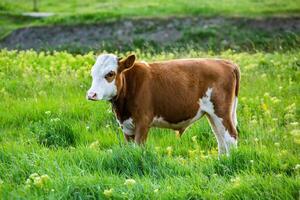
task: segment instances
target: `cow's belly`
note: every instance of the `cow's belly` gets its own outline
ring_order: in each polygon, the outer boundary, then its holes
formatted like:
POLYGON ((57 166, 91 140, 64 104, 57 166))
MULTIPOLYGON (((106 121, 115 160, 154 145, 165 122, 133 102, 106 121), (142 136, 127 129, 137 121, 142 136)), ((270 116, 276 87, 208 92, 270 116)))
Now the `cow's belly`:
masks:
MULTIPOLYGON (((154 117, 152 123, 151 122, 151 127, 155 127, 166 128, 177 130, 184 128, 185 129, 186 128, 197 120, 201 118, 205 112, 199 107, 199 109, 196 114, 193 118, 176 123, 171 123, 166 120, 162 117, 154 117)), ((135 125, 135 124, 132 118, 129 118, 120 123, 118 119, 118 122, 121 127, 123 131, 126 135, 134 135, 135 125)))
POLYGON ((199 109, 199 110, 195 116, 196 117, 194 117, 190 119, 186 120, 176 123, 171 123, 161 117, 154 117, 153 121, 152 122, 151 126, 156 127, 164 128, 168 128, 172 129, 177 130, 188 127, 190 125, 203 116, 204 112, 199 109))
POLYGON ((153 120, 153 121, 151 125, 152 127, 167 128, 176 130, 187 127, 188 126, 192 123, 193 123, 192 120, 187 120, 177 123, 171 123, 165 120, 161 117, 155 117, 153 120))

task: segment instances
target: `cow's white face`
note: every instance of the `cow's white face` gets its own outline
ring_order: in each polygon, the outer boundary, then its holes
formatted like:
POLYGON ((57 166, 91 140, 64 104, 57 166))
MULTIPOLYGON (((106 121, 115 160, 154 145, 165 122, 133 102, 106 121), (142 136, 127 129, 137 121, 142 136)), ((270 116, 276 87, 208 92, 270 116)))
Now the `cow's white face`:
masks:
POLYGON ((92 68, 91 73, 92 79, 92 85, 90 89, 88 90, 87 95, 87 99, 90 100, 110 100, 117 95, 117 89, 115 81, 116 76, 118 67, 118 57, 112 54, 103 54, 99 56, 98 57, 96 61, 96 62, 92 68))

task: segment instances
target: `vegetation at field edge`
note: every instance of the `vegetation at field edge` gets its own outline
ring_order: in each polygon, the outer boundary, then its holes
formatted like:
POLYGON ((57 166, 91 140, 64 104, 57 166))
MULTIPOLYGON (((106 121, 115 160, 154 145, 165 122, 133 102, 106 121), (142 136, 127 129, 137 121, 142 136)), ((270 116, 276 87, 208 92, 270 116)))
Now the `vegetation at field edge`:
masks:
POLYGON ((64 24, 64 25, 94 23, 101 22, 105 20, 109 20, 122 19, 126 17, 157 17, 180 16, 238 16, 251 17, 274 16, 290 16, 292 15, 299 16, 300 8, 300 0, 262 0, 258 1, 248 0, 239 1, 235 0, 208 0, 202 1, 198 0, 188 1, 175 0, 151 1, 142 1, 136 0, 124 1, 120 0, 110 1, 103 1, 91 0, 81 1, 68 0, 64 1, 54 0, 38 0, 38 10, 41 12, 50 12, 56 15, 45 19, 39 19, 23 16, 24 13, 33 11, 33 1, 17 0, 12 1, 8 0, 2 0, 0 3, 0 39, 17 28, 35 25, 64 24))

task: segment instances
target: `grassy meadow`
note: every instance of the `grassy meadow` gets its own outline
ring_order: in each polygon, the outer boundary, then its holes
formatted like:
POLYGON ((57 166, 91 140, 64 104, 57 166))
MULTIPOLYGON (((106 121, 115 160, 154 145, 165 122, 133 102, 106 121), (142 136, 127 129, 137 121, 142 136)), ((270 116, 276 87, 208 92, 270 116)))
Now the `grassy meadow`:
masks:
POLYGON ((111 110, 110 104, 106 102, 90 102, 85 99, 86 90, 90 87, 91 79, 89 73, 94 60, 94 52, 83 55, 73 55, 66 52, 56 52, 14 51, 0 50, 0 199, 167 199, 298 199, 300 188, 300 136, 299 113, 300 51, 276 52, 237 53, 230 50, 219 53, 192 51, 178 52, 154 54, 146 53, 136 50, 139 59, 149 61, 188 57, 219 57, 233 60, 240 65, 242 75, 238 111, 238 118, 240 133, 238 148, 231 156, 218 158, 216 141, 205 117, 189 128, 182 138, 177 138, 173 130, 151 129, 146 147, 142 148, 132 144, 126 145, 111 110))
MULTIPOLYGON (((72 0, 61 1, 55 0, 38 0, 38 11, 55 13, 52 17, 40 19, 24 16, 23 13, 32 11, 32 1, 18 0, 0 0, 0 45, 3 38, 18 28, 37 26, 45 26, 78 27, 91 24, 108 29, 110 21, 114 25, 130 19, 133 26, 132 43, 128 43, 128 48, 117 48, 123 41, 106 39, 107 44, 95 49, 81 45, 65 44, 67 48, 51 46, 33 50, 14 50, 0 49, 0 199, 79 199, 236 199, 300 199, 300 191, 300 32, 298 26, 300 7, 300 0, 221 0, 184 1, 180 0, 146 1, 132 0, 128 1, 72 0), (181 138, 177 138, 172 130, 151 128, 146 146, 142 147, 125 143, 109 103, 104 101, 96 102, 87 101, 85 95, 91 84, 90 70, 97 54, 102 52, 113 52, 121 56, 133 52, 137 55, 138 59, 148 61, 181 58, 214 57, 229 59, 238 64, 241 70, 241 79, 238 110, 238 124, 240 132, 237 149, 233 151, 229 157, 218 157, 217 142, 205 117, 190 127, 181 138), (148 19, 156 20, 175 20, 171 25, 175 30, 168 35, 181 34, 181 39, 171 41, 171 46, 164 46, 160 43, 154 44, 137 36, 147 38, 156 27, 155 23, 145 28, 141 20, 148 19), (206 25, 183 23, 182 27, 175 22, 182 18, 194 17, 204 21, 206 25), (286 22, 274 18, 286 18, 286 22)), ((156 23, 163 29, 156 32, 158 37, 165 32, 164 22, 156 23)))

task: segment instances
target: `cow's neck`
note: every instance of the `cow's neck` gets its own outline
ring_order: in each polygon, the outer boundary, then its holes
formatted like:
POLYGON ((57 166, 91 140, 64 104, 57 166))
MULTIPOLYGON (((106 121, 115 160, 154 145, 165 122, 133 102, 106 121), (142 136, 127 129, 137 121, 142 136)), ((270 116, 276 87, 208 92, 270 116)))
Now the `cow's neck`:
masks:
POLYGON ((130 116, 131 118, 130 113, 128 109, 127 103, 128 99, 126 95, 128 87, 127 89, 126 77, 122 78, 122 82, 123 82, 121 89, 117 96, 113 98, 110 102, 112 103, 112 107, 119 121, 121 121, 121 122, 129 118, 130 116))

